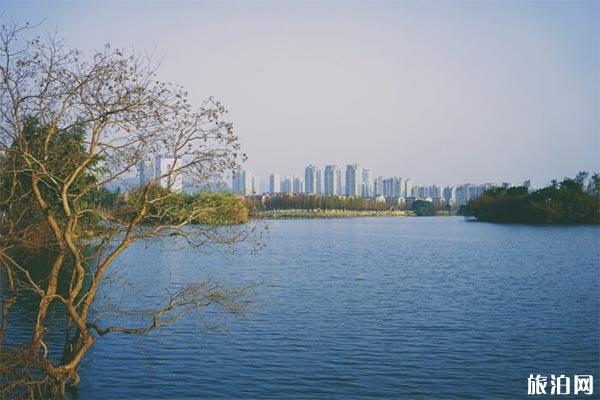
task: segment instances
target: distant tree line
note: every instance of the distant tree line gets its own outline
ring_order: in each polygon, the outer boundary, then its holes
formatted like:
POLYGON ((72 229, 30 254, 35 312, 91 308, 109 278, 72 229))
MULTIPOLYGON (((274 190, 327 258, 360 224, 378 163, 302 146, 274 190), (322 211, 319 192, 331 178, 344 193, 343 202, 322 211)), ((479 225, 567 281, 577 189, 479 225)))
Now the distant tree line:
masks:
POLYGON ((252 198, 247 199, 251 207, 257 210, 340 210, 363 211, 386 211, 392 208, 388 204, 371 200, 364 198, 349 197, 329 196, 309 196, 281 195, 279 196, 267 197, 262 199, 252 198))
POLYGON ((581 172, 574 178, 565 178, 560 182, 553 180, 550 185, 534 191, 530 191, 529 180, 520 186, 510 186, 506 185, 487 190, 479 198, 470 200, 461 210, 465 215, 474 217, 482 221, 502 223, 549 224, 600 224, 600 174, 595 173, 588 179, 589 173, 581 172))

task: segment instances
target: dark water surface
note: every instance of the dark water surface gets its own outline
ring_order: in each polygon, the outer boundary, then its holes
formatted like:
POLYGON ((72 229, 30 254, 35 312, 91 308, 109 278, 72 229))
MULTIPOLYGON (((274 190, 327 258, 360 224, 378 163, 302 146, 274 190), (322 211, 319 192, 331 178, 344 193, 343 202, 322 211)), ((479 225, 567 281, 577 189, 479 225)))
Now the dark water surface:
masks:
POLYGON ((258 302, 243 320, 223 320, 214 315, 206 315, 207 322, 226 324, 228 333, 202 333, 200 318, 189 318, 146 338, 114 334, 99 339, 81 369, 81 399, 203 398, 208 399, 315 399, 464 399, 526 399, 528 374, 594 374, 596 397, 600 378, 599 321, 599 231, 597 227, 534 227, 467 222, 460 218, 362 218, 331 220, 270 220, 265 250, 255 253, 201 255, 187 250, 170 251, 158 245, 135 244, 119 261, 113 277, 138 276, 138 287, 115 287, 105 291, 105 305, 124 297, 163 295, 162 282, 176 284, 206 278, 232 285, 267 279, 258 290, 258 302))

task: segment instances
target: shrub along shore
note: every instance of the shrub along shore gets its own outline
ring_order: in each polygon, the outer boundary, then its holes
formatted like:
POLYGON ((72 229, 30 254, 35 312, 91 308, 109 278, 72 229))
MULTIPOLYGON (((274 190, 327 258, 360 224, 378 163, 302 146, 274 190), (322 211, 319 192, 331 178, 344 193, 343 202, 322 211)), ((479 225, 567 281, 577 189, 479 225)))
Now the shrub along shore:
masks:
POLYGON ((481 197, 469 201, 463 210, 465 215, 474 217, 478 220, 497 223, 513 223, 550 225, 569 224, 600 224, 600 176, 597 172, 588 179, 588 172, 581 172, 574 178, 565 178, 560 182, 553 180, 550 185, 534 191, 530 190, 528 181, 520 186, 505 186, 489 189, 481 197))

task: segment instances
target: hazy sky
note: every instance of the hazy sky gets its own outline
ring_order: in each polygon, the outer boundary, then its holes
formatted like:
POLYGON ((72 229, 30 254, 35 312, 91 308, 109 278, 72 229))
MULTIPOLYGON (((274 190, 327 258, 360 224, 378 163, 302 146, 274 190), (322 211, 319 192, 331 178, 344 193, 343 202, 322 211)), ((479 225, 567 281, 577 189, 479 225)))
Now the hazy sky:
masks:
POLYGON ((226 104, 248 157, 247 167, 265 180, 270 172, 302 174, 304 165, 359 162, 373 170, 375 175, 412 177, 417 183, 457 183, 467 181, 510 181, 518 183, 531 177, 536 185, 557 178, 574 175, 579 169, 600 170, 599 73, 600 2, 541 2, 349 2, 138 2, 10 2, 0 0, 3 19, 42 21, 44 29, 58 29, 71 44, 89 52, 107 41, 118 47, 151 50, 164 59, 159 73, 162 79, 186 85, 196 103, 211 95, 226 104))

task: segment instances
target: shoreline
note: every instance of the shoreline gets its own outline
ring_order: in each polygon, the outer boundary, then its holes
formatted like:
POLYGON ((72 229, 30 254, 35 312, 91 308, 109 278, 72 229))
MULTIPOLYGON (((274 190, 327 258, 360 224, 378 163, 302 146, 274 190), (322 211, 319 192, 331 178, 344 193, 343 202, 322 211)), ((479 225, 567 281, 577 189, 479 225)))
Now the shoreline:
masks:
MULTIPOLYGON (((395 211, 363 211, 341 210, 271 210, 267 211, 257 211, 257 218, 270 219, 328 219, 366 217, 414 217, 417 215, 412 211, 401 210, 395 211)), ((435 215, 440 217, 451 216, 448 214, 442 214, 440 215, 435 215)))

